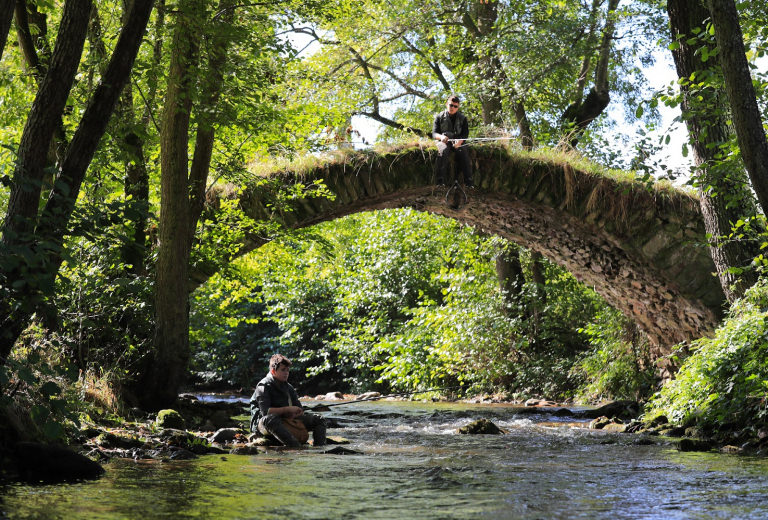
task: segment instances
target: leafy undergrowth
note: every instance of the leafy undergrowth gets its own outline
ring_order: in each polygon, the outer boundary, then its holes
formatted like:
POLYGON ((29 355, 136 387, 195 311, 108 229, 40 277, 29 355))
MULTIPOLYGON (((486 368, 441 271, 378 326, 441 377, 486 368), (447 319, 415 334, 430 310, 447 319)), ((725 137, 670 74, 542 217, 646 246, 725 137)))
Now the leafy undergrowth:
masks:
POLYGON ((768 424, 768 282, 764 279, 750 289, 744 297, 733 305, 729 315, 712 338, 703 338, 694 343, 694 352, 686 359, 676 377, 661 389, 649 402, 645 417, 649 420, 664 414, 675 425, 693 427, 707 436, 723 440, 758 438, 765 437, 768 424))

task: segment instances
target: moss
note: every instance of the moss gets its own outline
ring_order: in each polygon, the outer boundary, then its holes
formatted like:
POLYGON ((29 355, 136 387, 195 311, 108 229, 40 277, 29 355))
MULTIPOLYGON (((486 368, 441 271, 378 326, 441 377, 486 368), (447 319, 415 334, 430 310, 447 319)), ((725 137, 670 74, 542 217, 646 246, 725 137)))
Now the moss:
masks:
POLYGON ((158 412, 155 423, 158 428, 183 429, 185 428, 185 422, 180 413, 172 409, 165 409, 158 412))
POLYGON ((486 419, 480 419, 475 421, 474 421, 467 425, 458 429, 458 433, 463 434, 494 434, 496 435, 506 433, 492 422, 486 419))

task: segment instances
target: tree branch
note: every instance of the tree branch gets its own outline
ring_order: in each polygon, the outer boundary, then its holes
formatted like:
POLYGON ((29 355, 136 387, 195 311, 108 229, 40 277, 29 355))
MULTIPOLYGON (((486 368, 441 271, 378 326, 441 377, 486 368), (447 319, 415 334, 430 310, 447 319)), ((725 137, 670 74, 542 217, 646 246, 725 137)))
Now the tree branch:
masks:
POLYGON ((359 111, 354 114, 367 117, 394 128, 410 132, 422 137, 426 137, 429 135, 422 130, 404 125, 381 115, 378 111, 370 112, 365 112, 359 111))

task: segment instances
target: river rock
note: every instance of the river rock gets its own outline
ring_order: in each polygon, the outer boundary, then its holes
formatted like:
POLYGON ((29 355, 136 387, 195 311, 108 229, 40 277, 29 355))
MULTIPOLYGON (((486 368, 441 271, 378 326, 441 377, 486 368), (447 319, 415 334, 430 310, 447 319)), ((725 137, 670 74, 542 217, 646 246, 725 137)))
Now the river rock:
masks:
POLYGON ((239 430, 234 428, 221 428, 214 433, 210 438, 210 442, 215 443, 225 443, 230 442, 235 439, 236 436, 239 432, 239 430))
POLYGON ((265 451, 263 447, 258 445, 246 445, 242 446, 238 446, 233 448, 229 453, 233 455, 256 455, 261 453, 265 451))
POLYGON ((105 472, 102 466, 96 462, 63 446, 52 445, 29 442, 20 442, 15 445, 13 454, 20 478, 29 482, 42 482, 49 483, 98 478, 105 472))
POLYGON ((320 400, 342 400, 344 399, 344 395, 340 392, 336 391, 337 392, 330 392, 322 396, 319 396, 315 399, 320 400))
POLYGON ((611 420, 606 416, 602 416, 592 420, 589 424, 589 429, 600 429, 600 430, 604 429, 607 425, 611 424, 611 420))
POLYGON ((636 418, 640 412, 640 405, 636 401, 624 400, 620 400, 609 403, 592 410, 586 410, 578 413, 577 416, 585 418, 595 419, 602 416, 626 419, 636 418))
POLYGON ((185 423, 183 418, 180 413, 172 409, 165 409, 158 412, 155 422, 158 428, 185 429, 185 423))
POLYGON ((605 431, 617 433, 622 433, 626 431, 626 426, 627 425, 615 422, 611 422, 602 428, 604 432, 605 431))
POLYGON ((360 400, 367 399, 373 399, 381 397, 383 395, 379 392, 371 391, 370 392, 366 392, 357 396, 356 399, 360 400))
POLYGON ((462 427, 457 430, 459 434, 494 434, 496 435, 506 433, 492 422, 486 419, 480 419, 470 423, 466 426, 462 427))
POLYGON ((540 399, 536 399, 532 398, 525 401, 524 405, 527 407, 531 406, 535 406, 539 407, 544 406, 550 407, 557 406, 557 403, 547 400, 540 399))
POLYGON ((175 447, 170 447, 170 455, 167 457, 171 460, 188 460, 197 458, 197 455, 190 451, 183 448, 175 447))
POLYGON ((339 446, 335 447, 327 450, 322 453, 326 454, 345 455, 362 454, 362 452, 357 451, 339 446))
POLYGON ((138 438, 133 436, 120 435, 112 432, 101 432, 94 441, 97 446, 108 449, 113 448, 122 448, 120 449, 136 448, 141 446, 145 443, 138 438))
POLYGON ((687 452, 700 451, 709 451, 713 449, 714 445, 711 441, 696 439, 684 438, 679 441, 676 446, 679 451, 687 452))

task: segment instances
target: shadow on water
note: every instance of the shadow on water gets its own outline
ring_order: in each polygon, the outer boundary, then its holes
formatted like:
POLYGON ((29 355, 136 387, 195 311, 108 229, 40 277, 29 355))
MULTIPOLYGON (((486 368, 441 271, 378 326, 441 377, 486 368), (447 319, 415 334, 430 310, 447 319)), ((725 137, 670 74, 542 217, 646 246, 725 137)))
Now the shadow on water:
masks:
POLYGON ((541 413, 523 415, 510 406, 374 402, 335 408, 329 414, 344 426, 329 433, 351 439, 350 448, 362 454, 330 455, 322 447, 293 451, 273 451, 253 456, 211 455, 190 461, 175 462, 115 460, 106 465, 107 474, 97 481, 51 486, 12 485, 0 490, 0 518, 15 519, 147 519, 160 518, 347 519, 586 518, 695 519, 768 518, 768 460, 711 453, 680 453, 669 442, 654 437, 652 445, 639 441, 639 436, 586 430, 585 423, 541 413), (488 418, 510 433, 500 436, 455 434, 456 429, 478 418, 488 418))

